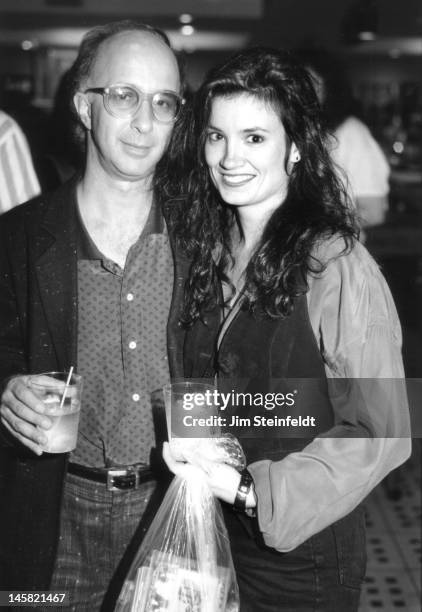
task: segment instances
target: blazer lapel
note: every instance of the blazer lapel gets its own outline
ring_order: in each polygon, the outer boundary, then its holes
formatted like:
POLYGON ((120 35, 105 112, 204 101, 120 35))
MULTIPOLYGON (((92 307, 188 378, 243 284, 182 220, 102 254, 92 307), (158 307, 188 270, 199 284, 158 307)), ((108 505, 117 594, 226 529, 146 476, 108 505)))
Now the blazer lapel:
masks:
POLYGON ((57 357, 59 368, 67 369, 72 365, 76 365, 76 330, 77 308, 77 253, 76 230, 76 196, 75 191, 76 183, 64 185, 50 200, 41 226, 34 240, 33 247, 35 271, 38 283, 41 301, 51 338, 57 357))

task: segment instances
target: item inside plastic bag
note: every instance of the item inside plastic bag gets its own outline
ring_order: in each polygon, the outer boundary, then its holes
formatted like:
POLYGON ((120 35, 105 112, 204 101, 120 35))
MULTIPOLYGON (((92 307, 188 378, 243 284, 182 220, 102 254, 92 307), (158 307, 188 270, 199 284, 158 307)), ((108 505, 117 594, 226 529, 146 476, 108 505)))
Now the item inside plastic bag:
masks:
MULTIPOLYGON (((184 478, 174 478, 133 562, 117 602, 115 612, 239 612, 239 594, 230 549, 230 545, 219 501, 215 499, 210 489, 200 474, 199 468, 191 464, 184 478)), ((245 466, 245 459, 239 443, 233 436, 222 436, 225 438, 202 439, 202 455, 210 458, 213 450, 218 452, 215 456, 219 462, 226 462, 240 470, 245 466)))

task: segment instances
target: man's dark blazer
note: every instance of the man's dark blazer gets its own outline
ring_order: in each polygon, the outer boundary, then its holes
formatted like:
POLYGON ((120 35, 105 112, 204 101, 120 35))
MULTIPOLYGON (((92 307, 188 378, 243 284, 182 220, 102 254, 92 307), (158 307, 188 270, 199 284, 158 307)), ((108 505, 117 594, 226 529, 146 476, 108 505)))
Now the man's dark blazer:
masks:
MULTIPOLYGON (((3 389, 9 377, 17 374, 68 370, 71 365, 77 366, 77 239, 76 177, 50 195, 37 198, 0 216, 0 384, 3 389)), ((59 514, 66 467, 67 455, 45 455, 39 457, 12 441, 4 429, 0 433, 0 508, 1 512, 0 569, 0 589, 32 590, 48 589, 53 568, 58 536, 59 514)), ((182 332, 178 324, 186 266, 182 258, 175 256, 175 278, 172 303, 168 326, 168 353, 170 370, 173 377, 182 376, 181 342, 178 337, 182 332)))

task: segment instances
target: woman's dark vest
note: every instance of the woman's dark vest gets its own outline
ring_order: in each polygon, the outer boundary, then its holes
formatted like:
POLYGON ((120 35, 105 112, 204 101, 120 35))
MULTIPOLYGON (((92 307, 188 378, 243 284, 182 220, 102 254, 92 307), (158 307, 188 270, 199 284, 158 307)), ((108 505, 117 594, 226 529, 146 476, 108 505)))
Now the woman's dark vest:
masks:
POLYGON ((233 413, 251 425, 227 429, 239 438, 246 455, 247 463, 263 459, 279 460, 291 452, 301 450, 315 437, 329 430, 334 424, 333 410, 329 399, 324 366, 310 322, 308 312, 306 294, 296 299, 293 310, 288 317, 273 319, 260 312, 252 313, 245 302, 233 319, 225 334, 217 352, 216 345, 220 323, 220 310, 218 306, 206 315, 203 321, 197 321, 186 335, 184 351, 184 371, 187 378, 211 378, 218 372, 218 387, 221 392, 251 393, 254 399, 239 406, 231 405, 224 413, 228 423, 233 413), (307 417, 315 417, 315 426, 260 426, 253 423, 254 416, 271 418, 275 417, 286 418, 288 414, 292 418, 307 417), (287 404, 269 410, 262 406, 260 398, 271 393, 279 393, 288 398, 287 404))
MULTIPOLYGON (((185 341, 184 360, 185 376, 195 378, 209 378, 217 371, 220 388, 256 392, 287 392, 292 387, 298 389, 296 409, 288 406, 286 414, 315 416, 317 424, 315 428, 298 428, 283 432, 277 428, 278 435, 274 438, 274 428, 249 432, 250 437, 244 437, 243 430, 237 435, 245 452, 247 464, 264 459, 279 460, 292 452, 301 450, 315 437, 327 432, 334 424, 333 410, 329 399, 324 366, 309 319, 306 294, 296 300, 292 314, 282 319, 272 319, 261 314, 253 315, 245 305, 235 316, 224 336, 217 353, 216 342, 220 322, 219 307, 207 315, 204 322, 198 321, 187 334, 185 341)), ((318 542, 323 542, 329 551, 335 541, 339 551, 338 562, 342 578, 355 587, 359 587, 363 578, 365 563, 364 521, 362 509, 359 505, 355 510, 320 533, 318 542)), ((227 505, 222 505, 229 534, 246 554, 256 555, 257 562, 265 554, 265 568, 274 567, 273 576, 277 576, 280 563, 287 563, 296 552, 275 554, 271 548, 269 556, 264 552, 266 548, 256 519, 251 519, 242 513, 235 512, 227 505), (251 548, 242 538, 238 526, 239 520, 250 539, 258 542, 257 546, 251 548)), ((271 412, 249 405, 239 410, 245 415, 265 412, 271 417, 274 412, 281 416, 280 408, 271 412)), ((311 545, 307 550, 319 550, 311 545)))

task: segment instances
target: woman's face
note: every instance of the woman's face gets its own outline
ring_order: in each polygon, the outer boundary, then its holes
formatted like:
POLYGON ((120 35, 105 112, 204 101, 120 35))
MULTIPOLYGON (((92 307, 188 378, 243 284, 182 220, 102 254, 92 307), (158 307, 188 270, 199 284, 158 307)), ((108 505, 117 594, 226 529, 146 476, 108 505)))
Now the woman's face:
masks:
POLYGON ((285 171, 286 137, 284 128, 279 117, 269 104, 250 94, 242 93, 227 97, 218 97, 213 100, 207 133, 205 148, 205 157, 213 183, 226 203, 239 207, 259 207, 262 212, 275 210, 286 198, 289 177, 285 171))

